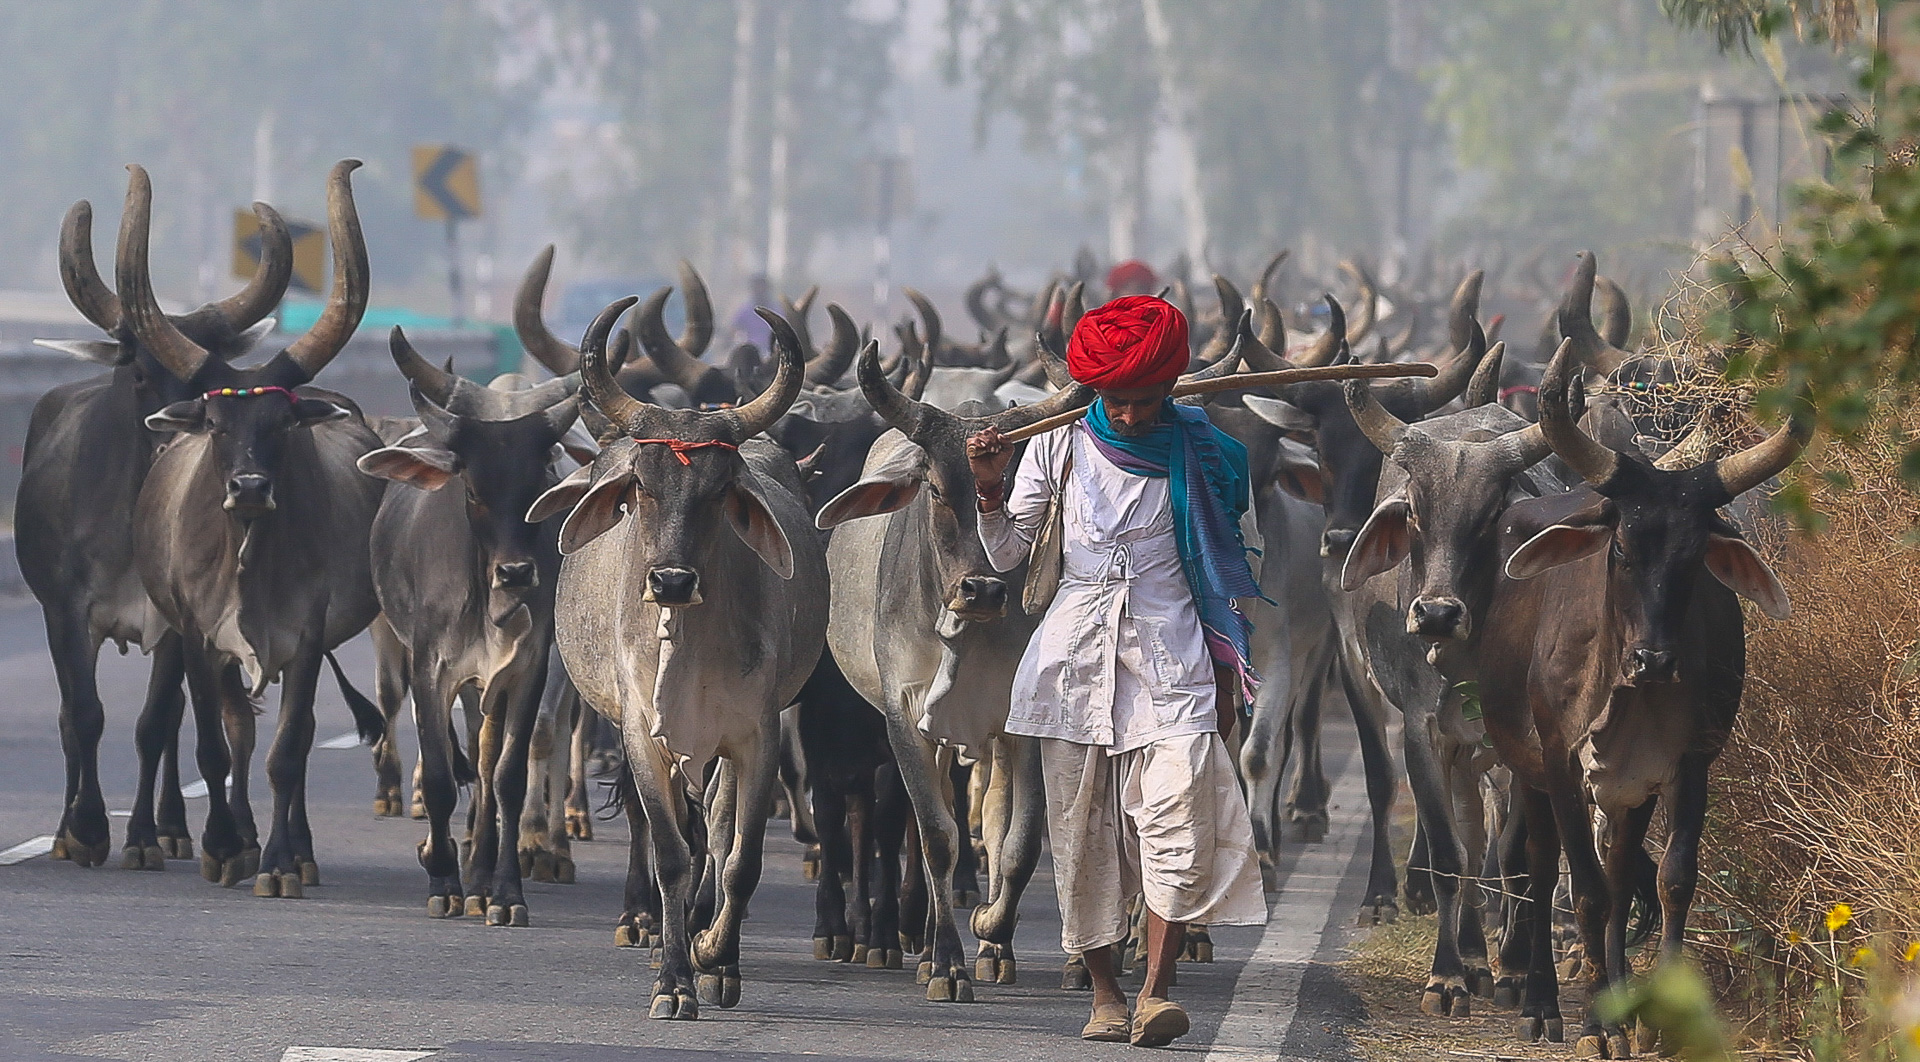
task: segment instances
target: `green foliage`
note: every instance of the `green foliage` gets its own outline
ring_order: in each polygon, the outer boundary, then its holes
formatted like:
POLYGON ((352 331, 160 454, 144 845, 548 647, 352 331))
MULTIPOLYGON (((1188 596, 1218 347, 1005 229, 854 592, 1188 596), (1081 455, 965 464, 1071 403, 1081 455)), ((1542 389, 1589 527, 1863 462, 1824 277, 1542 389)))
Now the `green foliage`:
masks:
POLYGON ((1822 37, 1841 42, 1852 40, 1863 24, 1860 0, 1679 0, 1661 0, 1662 10, 1675 21, 1691 29, 1705 29, 1713 35, 1720 50, 1750 53, 1754 40, 1769 40, 1791 29, 1804 37, 1822 37))
POLYGON ((44 287, 52 282, 52 249, 63 210, 81 194, 95 199, 97 238, 110 241, 129 161, 151 169, 156 185, 156 273, 163 287, 181 293, 196 261, 226 262, 227 214, 251 200, 254 132, 264 111, 276 114, 275 205, 298 216, 323 217, 323 176, 333 160, 352 155, 369 163, 355 182, 380 285, 410 275, 432 255, 428 225, 411 217, 409 145, 418 141, 448 141, 486 148, 491 173, 509 161, 508 139, 526 115, 524 98, 502 85, 491 17, 473 0, 331 0, 323 4, 292 0, 65 0, 10 4, 0 26, 0 67, 7 71, 8 106, 0 114, 0 170, 8 174, 8 196, 0 202, 0 240, 11 252, 0 260, 0 285, 44 287))
MULTIPOLYGON (((728 201, 727 138, 735 59, 735 4, 678 0, 553 0, 536 6, 557 18, 561 50, 556 60, 568 76, 586 79, 610 108, 616 142, 598 147, 610 172, 602 182, 562 190, 563 209, 578 251, 613 265, 664 271, 679 257, 711 263, 728 201)), ((824 232, 863 220, 861 159, 895 146, 881 106, 891 78, 887 57, 899 25, 861 18, 855 0, 784 0, 761 4, 753 54, 755 95, 749 106, 753 170, 764 187, 772 107, 776 18, 784 7, 792 20, 792 74, 797 135, 791 146, 795 260, 804 261, 809 243, 824 232)))
POLYGON ((1688 1062, 1733 1062, 1725 1031, 1716 1013, 1708 984, 1690 967, 1670 963, 1659 967, 1649 976, 1613 986, 1593 1004, 1603 1020, 1621 1025, 1637 1019, 1654 1029, 1678 1057, 1688 1062))

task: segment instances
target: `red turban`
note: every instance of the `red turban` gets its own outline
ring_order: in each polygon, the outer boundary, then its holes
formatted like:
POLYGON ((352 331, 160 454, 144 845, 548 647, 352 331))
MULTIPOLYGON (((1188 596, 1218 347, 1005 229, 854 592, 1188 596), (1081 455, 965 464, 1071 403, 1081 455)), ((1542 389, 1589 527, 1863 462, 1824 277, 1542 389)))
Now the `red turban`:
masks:
POLYGON ((1171 383, 1185 371, 1189 361, 1188 326, 1183 314, 1169 302, 1152 296, 1125 296, 1088 311, 1077 324, 1068 343, 1067 360, 1072 379, 1098 390, 1128 390, 1171 383))
POLYGON ((1113 266, 1106 278, 1106 285, 1109 291, 1118 295, 1141 294, 1153 291, 1159 286, 1158 279, 1150 266, 1137 259, 1130 259, 1113 266))

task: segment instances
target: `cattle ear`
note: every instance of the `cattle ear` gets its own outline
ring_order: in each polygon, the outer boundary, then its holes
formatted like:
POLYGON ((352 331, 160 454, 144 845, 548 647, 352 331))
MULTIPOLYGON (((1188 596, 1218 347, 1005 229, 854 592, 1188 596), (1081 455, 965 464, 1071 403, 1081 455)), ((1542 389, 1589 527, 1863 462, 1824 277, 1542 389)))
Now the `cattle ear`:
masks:
POLYGON ((757 487, 743 479, 737 481, 728 493, 725 504, 726 516, 735 533, 782 579, 791 579, 794 569, 794 559, 791 546, 784 531, 774 517, 757 487))
POLYGON ((843 491, 824 506, 816 518, 816 527, 825 531, 851 519, 888 514, 904 508, 918 495, 925 477, 927 462, 925 451, 911 443, 889 457, 855 484, 843 491))
POLYGON ((1405 498, 1394 498, 1380 505, 1370 516, 1351 547, 1341 572, 1341 588, 1347 592, 1356 591, 1370 578, 1398 567, 1410 551, 1410 504, 1405 498))
POLYGON ((205 423, 205 401, 201 397, 172 403, 146 418, 145 424, 148 429, 159 432, 174 432, 191 433, 203 430, 205 423))
POLYGON ((117 366, 123 362, 123 349, 118 342, 103 340, 71 339, 34 339, 34 345, 68 354, 77 358, 107 366, 117 366))
POLYGON ((1317 423, 1313 415, 1285 401, 1254 394, 1245 394, 1242 399, 1245 406, 1265 421, 1284 430, 1307 432, 1315 431, 1317 423))
POLYGON ((572 554, 620 523, 624 519, 634 497, 636 489, 632 474, 623 472, 606 479, 587 490, 562 525, 559 538, 559 547, 562 554, 572 554))
POLYGON ((1788 594, 1776 575, 1751 545, 1736 537, 1714 534, 1710 537, 1705 559, 1708 569, 1722 584, 1757 604, 1766 616, 1776 620, 1783 620, 1789 617, 1791 610, 1788 594))
POLYGON ((1578 526, 1559 524, 1550 526, 1536 534, 1513 553, 1506 565, 1506 574, 1510 579, 1521 580, 1533 578, 1553 568, 1573 562, 1607 547, 1614 530, 1611 522, 1578 526))
POLYGON ((393 446, 374 450, 362 456, 357 463, 359 470, 367 475, 431 491, 439 491, 461 468, 457 455, 447 450, 393 446))
POLYGON ((1314 454, 1283 438, 1276 453, 1273 482, 1287 493, 1316 505, 1324 505, 1327 491, 1323 472, 1314 454))
POLYGON ((536 524, 575 507, 591 486, 593 471, 590 465, 575 470, 541 495, 532 505, 524 518, 526 522, 536 524))
POLYGON ((335 403, 319 399, 299 398, 293 404, 293 411, 296 421, 303 426, 310 426, 351 417, 352 411, 335 403))

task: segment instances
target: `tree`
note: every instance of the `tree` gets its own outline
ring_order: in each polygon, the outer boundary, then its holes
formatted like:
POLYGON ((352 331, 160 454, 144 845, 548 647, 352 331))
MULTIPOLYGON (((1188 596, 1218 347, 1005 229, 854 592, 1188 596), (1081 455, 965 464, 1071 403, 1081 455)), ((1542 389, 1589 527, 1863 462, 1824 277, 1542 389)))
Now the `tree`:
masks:
POLYGON ((0 261, 0 283, 46 287, 53 279, 53 249, 61 215, 75 197, 95 200, 101 241, 110 240, 128 162, 142 162, 155 174, 156 272, 168 292, 186 296, 215 278, 194 278, 198 262, 225 262, 230 212, 252 198, 255 136, 264 115, 272 115, 274 204, 294 216, 324 217, 323 175, 334 160, 352 155, 368 162, 355 186, 380 287, 402 280, 432 261, 436 246, 412 214, 408 147, 417 141, 451 141, 481 150, 492 175, 512 169, 512 136, 527 114, 521 95, 503 82, 495 49, 500 29, 482 7, 466 0, 340 0, 320 5, 293 0, 65 0, 56 4, 12 4, 0 29, 0 64, 9 71, 8 106, 0 116, 0 166, 9 176, 9 195, 0 201, 0 236, 11 253, 0 261))

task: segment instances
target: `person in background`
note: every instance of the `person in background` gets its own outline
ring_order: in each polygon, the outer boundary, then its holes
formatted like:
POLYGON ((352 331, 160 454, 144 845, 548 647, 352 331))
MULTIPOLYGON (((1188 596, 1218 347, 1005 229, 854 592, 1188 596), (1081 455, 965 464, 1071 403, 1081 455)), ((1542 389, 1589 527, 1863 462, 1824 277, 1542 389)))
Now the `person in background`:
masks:
POLYGON ((1169 393, 1189 360, 1186 320, 1174 305, 1152 296, 1125 296, 1088 311, 1073 331, 1066 354, 1070 373, 1100 395, 1080 422, 1034 437, 1010 487, 1004 478, 1013 448, 991 427, 968 439, 982 542, 995 569, 1008 572, 1027 560, 1055 495, 1061 497, 1063 561, 1059 586, 1016 671, 1006 733, 1038 738, 1065 951, 1082 954, 1096 994, 1083 1039, 1161 1047, 1189 1031, 1189 1016, 1167 996, 1187 925, 1261 925, 1268 918, 1249 815, 1223 738, 1232 727, 1239 696, 1258 681, 1248 661, 1248 625, 1234 599, 1260 597, 1239 525, 1250 501, 1246 449, 1211 424, 1202 408, 1175 405, 1169 393), (1129 935, 1128 903, 1145 897, 1149 970, 1131 1014, 1116 974, 1116 946, 1129 935))
POLYGON ((742 344, 751 344, 763 355, 771 346, 771 327, 755 313, 756 308, 763 307, 778 310, 775 306, 769 278, 764 274, 756 273, 749 278, 750 293, 748 298, 730 317, 728 341, 723 344, 714 344, 709 349, 705 359, 724 366, 735 359, 733 349, 742 344))
POLYGON ((1155 295, 1162 285, 1152 268, 1139 259, 1129 259, 1114 266, 1107 275, 1106 284, 1109 290, 1109 297, 1114 299, 1129 296, 1155 295))

